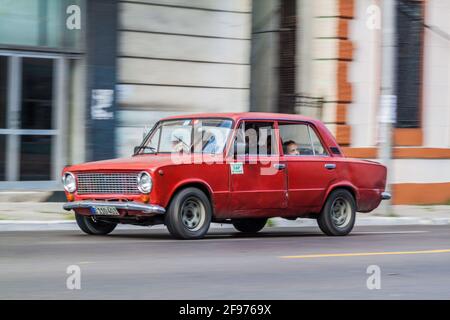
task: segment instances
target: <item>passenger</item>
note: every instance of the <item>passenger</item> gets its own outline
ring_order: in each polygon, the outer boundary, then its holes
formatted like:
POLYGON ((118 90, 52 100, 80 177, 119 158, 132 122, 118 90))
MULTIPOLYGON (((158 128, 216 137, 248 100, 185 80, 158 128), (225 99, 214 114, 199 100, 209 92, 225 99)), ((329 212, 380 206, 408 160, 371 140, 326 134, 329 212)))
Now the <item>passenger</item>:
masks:
POLYGON ((283 143, 283 151, 285 155, 300 155, 300 152, 299 147, 294 140, 290 140, 283 143))

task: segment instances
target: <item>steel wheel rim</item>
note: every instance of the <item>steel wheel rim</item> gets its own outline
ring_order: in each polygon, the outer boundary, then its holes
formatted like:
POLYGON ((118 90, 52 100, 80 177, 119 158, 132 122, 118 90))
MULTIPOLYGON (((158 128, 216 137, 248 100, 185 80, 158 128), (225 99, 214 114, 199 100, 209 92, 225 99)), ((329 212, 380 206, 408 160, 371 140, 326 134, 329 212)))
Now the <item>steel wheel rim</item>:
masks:
POLYGON ((331 217, 334 225, 339 228, 344 228, 350 223, 352 216, 352 208, 350 202, 346 199, 342 198, 338 198, 333 201, 331 208, 331 217))
POLYGON ((181 209, 181 220, 183 224, 188 230, 193 231, 197 231, 203 226, 206 216, 206 211, 204 206, 202 202, 198 198, 194 197, 188 197, 183 203, 181 209))

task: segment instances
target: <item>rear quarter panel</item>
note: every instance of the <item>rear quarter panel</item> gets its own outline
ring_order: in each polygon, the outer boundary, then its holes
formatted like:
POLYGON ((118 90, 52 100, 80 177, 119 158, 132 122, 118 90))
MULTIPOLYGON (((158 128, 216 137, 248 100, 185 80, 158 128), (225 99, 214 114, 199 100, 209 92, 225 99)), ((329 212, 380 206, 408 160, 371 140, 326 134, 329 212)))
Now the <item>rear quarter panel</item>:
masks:
POLYGON ((338 167, 338 179, 339 183, 348 185, 355 189, 357 206, 357 211, 362 212, 369 212, 375 209, 381 203, 381 193, 385 190, 386 182, 386 167, 378 163, 370 161, 347 158, 337 159, 338 167))

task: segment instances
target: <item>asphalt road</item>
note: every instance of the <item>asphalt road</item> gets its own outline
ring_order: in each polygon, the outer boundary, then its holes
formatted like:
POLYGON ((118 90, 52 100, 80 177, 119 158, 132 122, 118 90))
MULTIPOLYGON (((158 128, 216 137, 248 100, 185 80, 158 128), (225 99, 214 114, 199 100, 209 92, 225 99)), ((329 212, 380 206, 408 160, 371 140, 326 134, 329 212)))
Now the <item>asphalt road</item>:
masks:
POLYGON ((0 232, 0 299, 229 299, 450 299, 450 226, 380 226, 376 227, 357 227, 350 236, 337 238, 323 236, 317 228, 270 228, 255 236, 243 236, 231 229, 211 230, 206 239, 194 241, 173 240, 165 230, 121 230, 104 237, 87 236, 77 231, 0 232), (81 273, 81 289, 70 290, 66 288, 67 268, 71 265, 79 265, 81 273), (379 266, 381 273, 381 289, 368 290, 366 282, 369 276, 366 269, 372 265, 379 266))

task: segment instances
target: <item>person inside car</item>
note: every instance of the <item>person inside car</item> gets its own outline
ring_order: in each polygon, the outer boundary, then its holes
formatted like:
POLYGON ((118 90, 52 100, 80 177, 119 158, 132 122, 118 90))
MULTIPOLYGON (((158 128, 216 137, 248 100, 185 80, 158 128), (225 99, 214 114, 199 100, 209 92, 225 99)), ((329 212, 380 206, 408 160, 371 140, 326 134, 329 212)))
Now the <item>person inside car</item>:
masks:
POLYGON ((285 155, 300 155, 300 152, 299 147, 295 141, 291 140, 290 140, 283 143, 283 151, 285 155))

